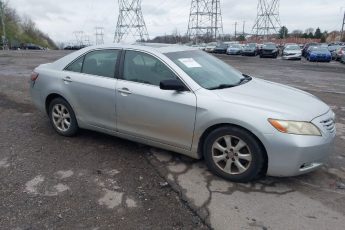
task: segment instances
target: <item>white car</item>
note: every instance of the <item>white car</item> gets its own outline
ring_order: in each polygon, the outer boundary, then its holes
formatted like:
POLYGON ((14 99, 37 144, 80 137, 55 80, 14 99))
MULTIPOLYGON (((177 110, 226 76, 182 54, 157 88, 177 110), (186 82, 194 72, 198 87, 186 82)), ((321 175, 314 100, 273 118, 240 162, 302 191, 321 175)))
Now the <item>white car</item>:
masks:
POLYGON ((301 60, 302 54, 302 52, 300 48, 297 44, 290 44, 286 46, 283 51, 282 58, 286 60, 301 60))

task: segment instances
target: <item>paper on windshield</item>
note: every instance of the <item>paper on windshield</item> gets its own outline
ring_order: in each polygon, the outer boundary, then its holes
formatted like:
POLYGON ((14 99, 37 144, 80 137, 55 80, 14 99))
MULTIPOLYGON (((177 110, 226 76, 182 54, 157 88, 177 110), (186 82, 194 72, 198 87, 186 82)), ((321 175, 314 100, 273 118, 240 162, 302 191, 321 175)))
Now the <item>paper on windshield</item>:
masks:
POLYGON ((177 59, 188 68, 201 68, 202 66, 192 58, 180 58, 182 59, 177 59))

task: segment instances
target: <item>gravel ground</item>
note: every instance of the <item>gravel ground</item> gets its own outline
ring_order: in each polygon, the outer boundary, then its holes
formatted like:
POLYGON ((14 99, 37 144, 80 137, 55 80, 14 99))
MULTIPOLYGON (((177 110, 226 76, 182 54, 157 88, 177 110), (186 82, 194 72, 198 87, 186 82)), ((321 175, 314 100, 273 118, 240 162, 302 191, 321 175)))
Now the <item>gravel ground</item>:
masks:
POLYGON ((202 220, 181 200, 176 192, 171 188, 146 159, 149 147, 90 131, 83 131, 75 138, 63 138, 56 134, 50 126, 47 117, 36 110, 31 103, 29 95, 27 82, 31 71, 37 65, 55 60, 67 53, 58 51, 40 52, 21 51, 17 52, 6 52, 0 51, 0 199, 0 223, 1 229, 207 229, 202 220))

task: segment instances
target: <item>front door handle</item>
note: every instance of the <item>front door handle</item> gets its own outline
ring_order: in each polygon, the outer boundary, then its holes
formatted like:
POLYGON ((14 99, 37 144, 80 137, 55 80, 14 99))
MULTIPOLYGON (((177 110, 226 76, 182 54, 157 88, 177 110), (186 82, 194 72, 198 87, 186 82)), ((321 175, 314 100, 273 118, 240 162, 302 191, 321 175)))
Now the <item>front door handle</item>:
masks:
POLYGON ((68 76, 63 79, 64 82, 68 82, 68 83, 72 82, 72 81, 71 77, 68 76))
POLYGON ((133 93, 127 88, 121 88, 123 89, 118 89, 118 91, 122 94, 128 94, 126 95, 131 94, 133 93))

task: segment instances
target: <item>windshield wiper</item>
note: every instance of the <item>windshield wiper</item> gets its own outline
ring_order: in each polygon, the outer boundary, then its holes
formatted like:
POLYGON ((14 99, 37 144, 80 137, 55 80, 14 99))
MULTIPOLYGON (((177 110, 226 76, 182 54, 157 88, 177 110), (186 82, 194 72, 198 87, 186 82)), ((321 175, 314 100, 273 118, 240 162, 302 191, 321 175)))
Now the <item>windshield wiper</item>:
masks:
POLYGON ((252 81, 252 77, 248 76, 250 75, 242 74, 244 77, 245 78, 241 78, 238 84, 239 85, 243 84, 250 81, 251 79, 252 81))
POLYGON ((207 88, 210 90, 222 89, 229 88, 237 86, 238 85, 228 84, 221 84, 215 87, 207 88))

